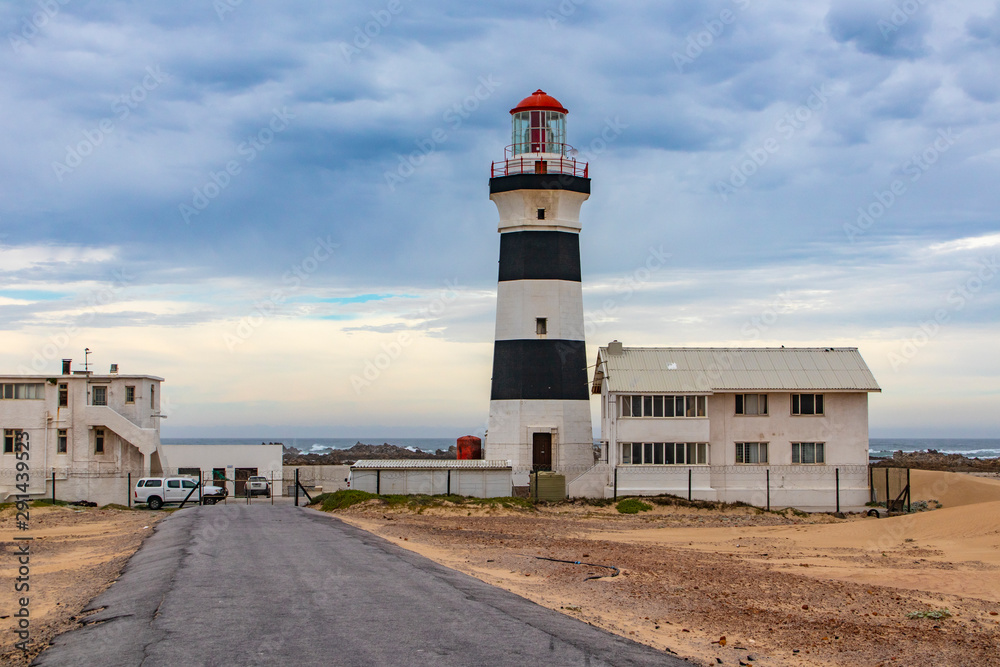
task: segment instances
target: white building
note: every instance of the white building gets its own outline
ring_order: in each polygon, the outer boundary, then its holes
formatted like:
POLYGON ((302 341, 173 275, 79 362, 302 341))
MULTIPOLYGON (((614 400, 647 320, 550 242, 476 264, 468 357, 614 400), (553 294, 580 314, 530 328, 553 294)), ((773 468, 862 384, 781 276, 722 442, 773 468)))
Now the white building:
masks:
POLYGON ((592 479, 604 473, 605 496, 672 494, 695 499, 746 502, 754 505, 831 511, 839 505, 843 509, 858 509, 868 501, 868 393, 882 391, 856 348, 626 348, 616 341, 599 350, 591 391, 601 397, 601 441, 606 465, 586 475, 592 479))
POLYGON ((15 486, 25 479, 17 477, 17 441, 28 443, 28 494, 37 498, 50 495, 53 472, 57 483, 57 498, 67 500, 90 499, 100 503, 126 503, 127 483, 108 483, 132 471, 140 475, 159 471, 162 465, 160 443, 160 386, 163 379, 155 376, 118 374, 116 365, 109 374, 100 375, 90 371, 71 371, 71 360, 64 360, 61 375, 0 375, 0 428, 3 432, 3 452, 0 456, 0 501, 22 492, 15 486))
POLYGON ((566 109, 555 99, 538 89, 512 109, 512 141, 502 161, 494 163, 490 181, 490 197, 499 211, 500 250, 495 339, 489 420, 483 455, 488 459, 512 461, 515 487, 527 488, 531 470, 547 470, 574 475, 591 468, 594 464, 584 329, 579 242, 581 206, 591 193, 587 164, 572 158, 575 152, 566 142, 566 109))
POLYGON ((284 492, 282 455, 284 447, 280 444, 163 444, 161 448, 173 469, 180 475, 196 476, 208 483, 226 487, 230 496, 244 495, 246 480, 252 476, 263 476, 269 480, 274 495, 281 496, 284 492))
POLYGON ((133 483, 140 477, 154 475, 199 475, 203 481, 225 477, 230 495, 242 491, 242 484, 250 475, 261 475, 274 480, 273 491, 281 496, 283 489, 282 445, 163 445, 160 439, 160 403, 162 378, 150 375, 121 374, 114 365, 108 374, 71 370, 71 360, 63 360, 62 375, 0 375, 0 427, 3 433, 3 452, 0 456, 0 502, 21 494, 24 470, 18 470, 18 441, 27 441, 28 495, 33 498, 51 498, 54 475, 57 499, 66 501, 87 500, 103 505, 110 503, 127 504, 133 483))

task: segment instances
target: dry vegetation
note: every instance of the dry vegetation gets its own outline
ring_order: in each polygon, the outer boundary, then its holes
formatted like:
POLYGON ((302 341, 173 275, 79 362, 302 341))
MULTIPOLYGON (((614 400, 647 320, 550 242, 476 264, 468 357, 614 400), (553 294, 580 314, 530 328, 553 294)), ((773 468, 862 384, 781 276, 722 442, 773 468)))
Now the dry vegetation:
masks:
MULTIPOLYGON (((1000 501, 887 519, 767 513, 751 508, 709 509, 655 504, 652 510, 630 515, 581 503, 527 509, 445 504, 420 507, 371 499, 336 512, 336 516, 457 569, 608 630, 691 659, 697 664, 814 665, 1000 665, 1000 501), (618 566, 621 576, 586 579, 612 572, 602 568, 540 560, 533 556, 618 566)), ((949 494, 960 495, 953 482, 949 481, 949 494)), ((992 491, 1000 498, 1000 483, 992 491)))

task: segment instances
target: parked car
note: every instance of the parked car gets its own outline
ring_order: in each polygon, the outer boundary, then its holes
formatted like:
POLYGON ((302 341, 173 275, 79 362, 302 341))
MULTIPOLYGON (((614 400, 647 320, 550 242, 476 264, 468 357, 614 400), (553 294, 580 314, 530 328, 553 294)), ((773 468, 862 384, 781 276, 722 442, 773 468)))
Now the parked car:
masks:
POLYGON ((265 476, 250 476, 246 483, 246 492, 247 496, 264 495, 269 498, 271 497, 271 488, 265 476))
POLYGON ((192 503, 200 503, 203 499, 204 504, 215 504, 226 497, 226 488, 210 485, 204 485, 199 488, 196 480, 185 477, 151 477, 138 479, 134 491, 134 503, 146 503, 149 509, 156 510, 167 504, 179 504, 185 500, 192 503))

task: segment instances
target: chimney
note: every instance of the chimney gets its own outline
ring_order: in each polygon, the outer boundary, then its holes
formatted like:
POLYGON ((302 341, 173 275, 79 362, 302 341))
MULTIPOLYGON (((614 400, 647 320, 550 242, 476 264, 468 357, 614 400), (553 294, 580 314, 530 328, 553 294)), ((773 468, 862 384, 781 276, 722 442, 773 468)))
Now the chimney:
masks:
POLYGON ((609 356, 621 356, 623 353, 623 346, 621 342, 614 340, 608 344, 607 349, 609 356))
POLYGON ((62 359, 62 375, 71 375, 71 365, 72 359, 62 359))

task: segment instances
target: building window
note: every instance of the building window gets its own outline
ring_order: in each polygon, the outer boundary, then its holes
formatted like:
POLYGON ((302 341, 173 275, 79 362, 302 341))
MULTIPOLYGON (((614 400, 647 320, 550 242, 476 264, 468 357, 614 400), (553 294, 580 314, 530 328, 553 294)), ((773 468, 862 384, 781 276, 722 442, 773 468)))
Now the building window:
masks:
POLYGON ((658 395, 622 395, 620 399, 622 417, 678 418, 691 417, 705 417, 707 413, 707 396, 683 395, 679 396, 673 395, 662 396, 658 395))
POLYGON ((60 407, 68 407, 68 384, 59 384, 58 389, 58 398, 60 407))
POLYGON ((541 335, 547 334, 547 318, 536 318, 536 334, 541 335))
POLYGON ((0 398, 5 399, 44 399, 44 383, 5 383, 0 386, 0 398))
POLYGON ((95 429, 95 454, 104 454, 105 431, 101 428, 97 428, 99 429, 95 429))
POLYGON ((745 443, 736 443, 736 464, 768 464, 768 443, 760 442, 747 442, 745 443))
POLYGON ((824 415, 824 398, 823 394, 792 394, 791 399, 791 411, 793 415, 824 415))
POLYGON ((824 443, 792 443, 792 464, 825 464, 825 448, 824 443))
POLYGON ((767 394, 737 394, 735 397, 735 414, 740 415, 768 415, 767 398, 767 394))
POLYGON ((58 429, 57 438, 57 453, 62 454, 67 453, 68 447, 68 434, 67 429, 58 429))
POLYGON ((150 409, 155 409, 155 385, 151 384, 150 389, 150 409))
POLYGON ((107 406, 107 386, 92 386, 91 391, 92 399, 91 403, 95 406, 107 406))
POLYGON ((631 465, 708 465, 708 443, 622 443, 621 448, 621 463, 631 465))
POLYGON ((135 386, 127 385, 125 388, 125 403, 131 404, 135 402, 135 386))
POLYGON ((23 432, 21 429, 4 429, 4 446, 3 451, 5 454, 10 453, 15 453, 15 446, 17 441, 23 432))
POLYGON ((538 208, 537 211, 537 219, 540 220, 546 220, 545 216, 546 212, 544 208, 538 208))

